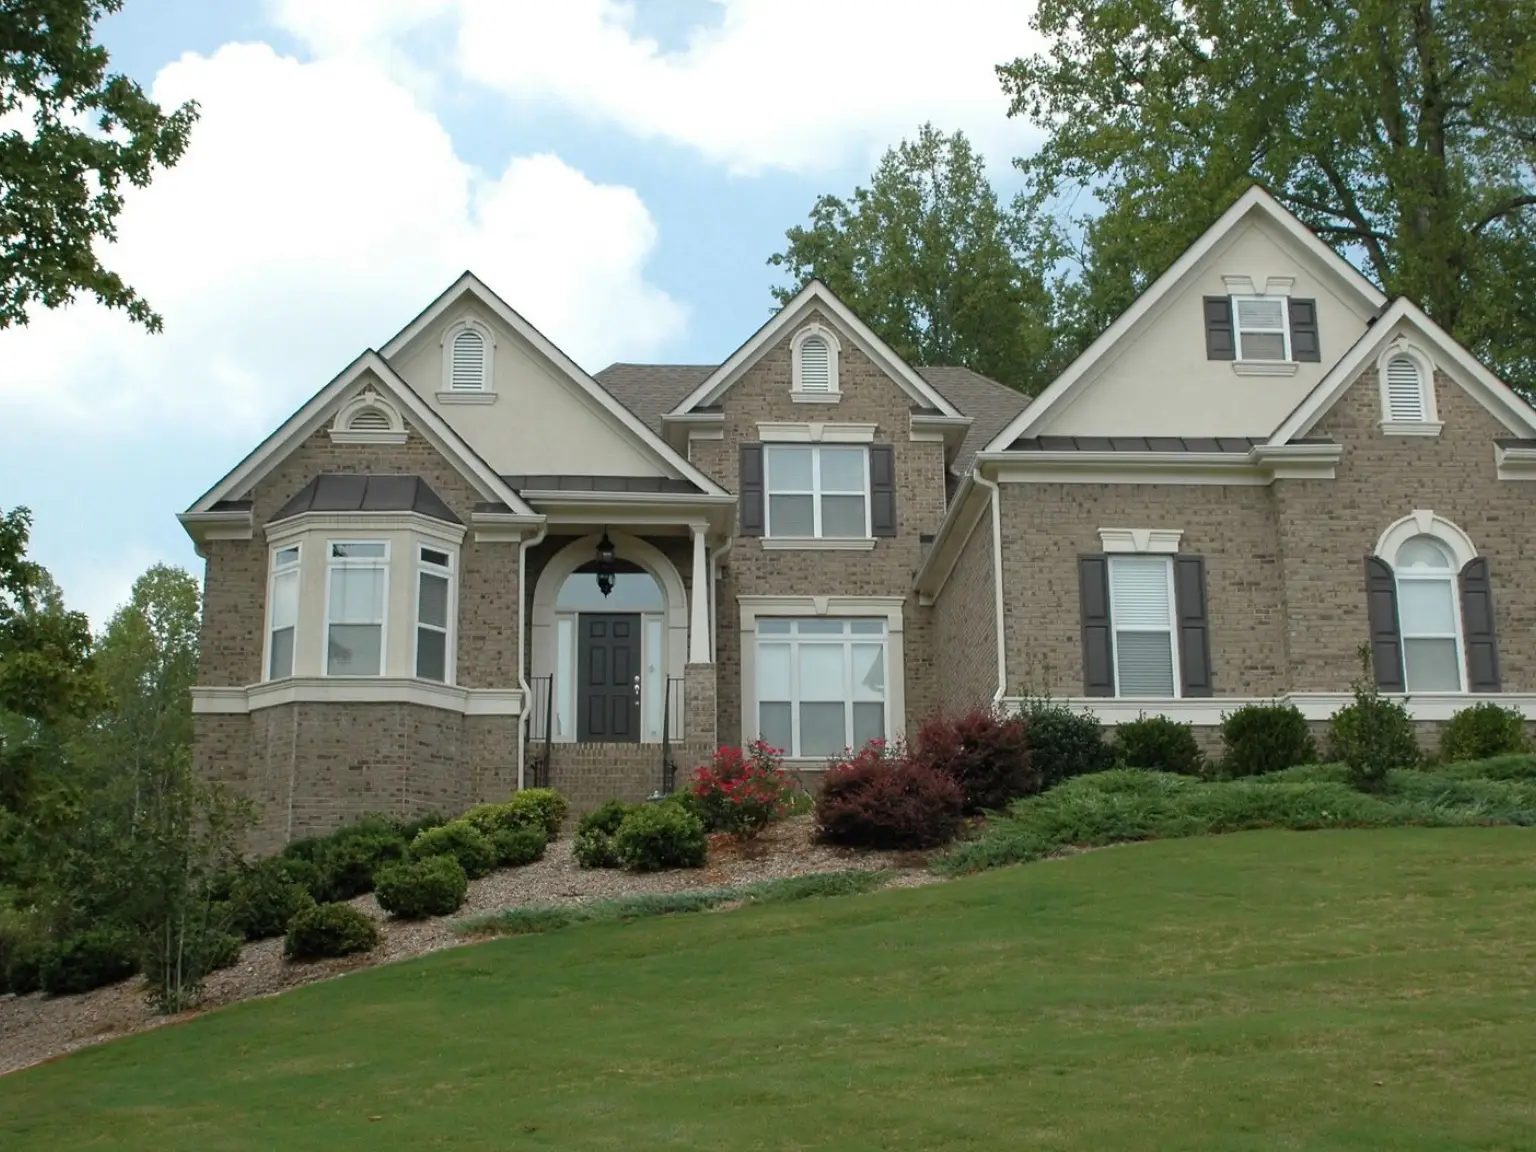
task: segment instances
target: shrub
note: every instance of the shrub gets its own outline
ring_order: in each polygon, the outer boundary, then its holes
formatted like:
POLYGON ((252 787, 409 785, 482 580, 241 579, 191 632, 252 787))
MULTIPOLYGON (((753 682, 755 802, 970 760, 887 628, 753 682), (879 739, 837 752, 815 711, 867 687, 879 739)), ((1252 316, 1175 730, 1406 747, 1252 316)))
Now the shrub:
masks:
POLYGON ((31 916, 0 905, 0 995, 10 992, 23 995, 38 991, 40 987, 40 968, 49 945, 46 936, 31 916))
POLYGON ((1403 703, 1384 698, 1377 689, 1371 667, 1371 654, 1368 644, 1359 649, 1362 672, 1352 685, 1354 703, 1338 710, 1330 719, 1330 757, 1346 764, 1352 786, 1362 791, 1382 791, 1389 770, 1416 765, 1421 757, 1409 714, 1403 703))
POLYGON ((291 960, 308 960, 343 956, 370 951, 378 944, 378 932, 373 920, 357 909, 341 902, 312 905, 300 911, 291 921, 285 938, 284 955, 291 960))
POLYGON ((670 793, 665 796, 662 803, 676 807, 703 820, 701 804, 690 789, 685 788, 670 793))
POLYGON ((235 924, 246 940, 258 940, 283 935, 292 916, 302 908, 314 902, 310 889, 292 880, 291 864, 298 863, 309 869, 314 878, 318 878, 319 872, 305 861, 286 861, 279 857, 262 860, 238 876, 230 887, 230 913, 235 924))
POLYGON ((709 765, 701 766, 695 772, 691 790, 697 817, 708 832, 725 832, 739 839, 751 839, 787 814, 795 784, 783 770, 780 751, 757 739, 745 750, 724 745, 716 750, 709 765))
POLYGON ((962 827, 963 790, 955 779, 884 745, 869 745, 846 761, 829 768, 815 806, 820 838, 829 843, 876 849, 927 849, 952 840, 962 827))
POLYGON ((405 820, 401 820, 398 824, 398 830, 403 839, 408 843, 423 831, 433 828, 439 827, 448 822, 448 818, 440 813, 431 813, 405 820))
MULTIPOLYGON (((597 809, 580 819, 573 843, 573 852, 580 866, 588 869, 621 867, 621 863, 614 841, 617 831, 634 806, 615 799, 606 802, 597 809)), ((680 810, 680 805, 671 805, 680 810)))
POLYGON ((319 864, 321 875, 317 897, 329 901, 347 900, 372 891, 374 874, 381 866, 403 860, 407 854, 407 843, 395 829, 376 828, 343 831, 333 838, 321 854, 319 864))
POLYGON ((1527 746, 1524 719, 1519 712, 1503 708, 1491 702, 1483 702, 1456 712, 1441 733, 1441 757, 1447 763, 1485 759, 1524 752, 1527 746))
POLYGON ((1024 702, 1021 712, 1027 723, 1032 766, 1041 776, 1041 789, 1048 789, 1076 776, 1110 770, 1114 765, 1114 753, 1104 738, 1102 727, 1092 714, 1073 711, 1065 705, 1043 697, 1028 697, 1024 702))
POLYGON ((376 876, 375 897, 385 911, 401 919, 419 919, 450 914, 461 907, 467 895, 468 879, 462 867, 453 856, 441 855, 381 868, 376 876))
POLYGON ((130 934, 116 928, 93 928, 59 940, 44 950, 39 970, 39 982, 42 990, 52 995, 77 994, 120 982, 140 971, 138 950, 130 934))
POLYGON ((497 866, 497 850, 490 840, 466 820, 458 820, 421 832, 410 845, 410 857, 419 860, 434 856, 450 856, 457 860, 468 878, 475 879, 485 876, 497 866))
POLYGON ((1200 773, 1203 758, 1189 724, 1182 724, 1163 716, 1142 716, 1136 720, 1120 724, 1115 732, 1114 752, 1120 763, 1127 767, 1189 775, 1200 773))
POLYGON ((968 814, 1004 808, 1010 801, 1040 791, 1041 772, 1031 764, 1028 720, 1020 715, 1008 715, 995 708, 977 708, 960 715, 931 717, 921 725, 911 750, 914 759, 953 778, 961 786, 964 811, 968 814))
MULTIPOLYGON (((274 859, 280 864, 282 876, 290 883, 299 885, 317 902, 323 900, 327 894, 328 878, 319 865, 306 858, 280 856, 274 859)), ((234 873, 223 899, 230 900, 233 895, 235 885, 245 873, 241 870, 234 873)))
POLYGON ((180 986, 189 984, 197 985, 207 973, 231 967, 238 962, 244 941, 241 936, 219 930, 215 927, 207 926, 200 930, 189 932, 181 952, 180 959, 182 970, 178 978, 165 970, 167 956, 175 952, 172 948, 152 947, 145 950, 142 957, 142 969, 153 990, 172 982, 180 986))
POLYGON ((1306 721, 1299 709, 1289 704, 1270 703, 1246 705, 1224 715, 1221 724, 1224 752, 1220 767, 1223 776, 1234 778, 1262 775, 1313 762, 1316 758, 1316 748, 1306 721))
POLYGON ((542 827, 549 842, 557 839, 563 822, 569 810, 569 804, 566 798, 552 788, 527 788, 514 793, 508 804, 515 810, 525 815, 525 822, 542 827))
POLYGON ((519 867, 535 862, 543 856, 547 843, 544 827, 521 827, 497 831, 489 837, 496 855, 497 864, 501 867, 519 867))
POLYGON ((674 868, 694 868, 704 866, 707 856, 707 837, 702 821, 675 806, 660 804, 635 805, 624 818, 613 838, 614 851, 622 866, 630 871, 651 872, 674 868))

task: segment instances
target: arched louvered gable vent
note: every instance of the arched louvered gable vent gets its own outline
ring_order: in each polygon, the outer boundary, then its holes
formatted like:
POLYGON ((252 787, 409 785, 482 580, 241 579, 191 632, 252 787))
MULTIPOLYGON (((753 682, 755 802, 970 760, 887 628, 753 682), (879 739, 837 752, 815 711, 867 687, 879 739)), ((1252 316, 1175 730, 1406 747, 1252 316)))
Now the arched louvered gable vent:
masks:
POLYGON ((829 347, 825 339, 820 336, 810 336, 800 344, 800 390, 806 392, 830 392, 832 388, 829 347))
POLYGON ((453 391, 476 391, 485 389, 486 377, 485 365, 486 355, 486 343, 481 333, 469 327, 454 335, 451 348, 451 369, 450 384, 453 391))
POLYGON ((388 431, 391 427, 391 422, 388 414, 378 407, 365 407, 357 411, 352 417, 348 425, 348 431, 388 431))
POLYGON ((1386 382, 1387 420, 1399 422, 1422 422, 1428 420, 1428 410, 1425 394, 1425 381, 1419 364, 1411 356, 1399 354, 1389 360, 1386 367, 1386 382))

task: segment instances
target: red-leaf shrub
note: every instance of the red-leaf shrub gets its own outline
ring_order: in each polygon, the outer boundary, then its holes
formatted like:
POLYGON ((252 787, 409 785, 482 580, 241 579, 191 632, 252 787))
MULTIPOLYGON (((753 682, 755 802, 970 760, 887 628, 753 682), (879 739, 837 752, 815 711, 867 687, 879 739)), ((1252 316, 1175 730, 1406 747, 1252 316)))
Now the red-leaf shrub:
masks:
POLYGON ((878 740, 828 770, 815 809, 822 841, 856 847, 893 850, 931 848, 953 840, 962 826, 963 792, 955 779, 906 754, 903 748, 889 748, 878 740))
POLYGON ((1028 721, 1022 716, 990 708, 977 708, 959 715, 931 717, 921 725, 912 747, 912 758, 952 778, 961 786, 966 814, 1003 809, 1013 800, 1039 792, 1041 787, 1041 773, 1031 762, 1028 721))
POLYGON ((737 839, 750 839, 787 814, 795 784, 782 768, 781 752, 758 739, 744 749, 727 746, 718 748, 710 764, 696 769, 691 791, 699 816, 708 832, 726 832, 737 839))

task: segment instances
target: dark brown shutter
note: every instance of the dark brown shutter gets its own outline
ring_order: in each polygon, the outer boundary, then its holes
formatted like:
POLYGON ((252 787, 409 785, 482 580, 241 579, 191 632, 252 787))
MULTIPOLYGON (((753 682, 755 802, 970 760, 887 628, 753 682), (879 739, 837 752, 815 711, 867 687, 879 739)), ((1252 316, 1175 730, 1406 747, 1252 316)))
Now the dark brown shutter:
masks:
POLYGON ((1175 592, 1182 692, 1185 697, 1211 697, 1213 689, 1204 561, 1202 556, 1180 555, 1174 558, 1175 592))
POLYGON ((1108 557, 1103 555, 1086 555, 1079 558, 1082 651, 1085 695, 1107 697, 1114 696, 1113 633, 1110 613, 1108 557))
POLYGON ((1371 652, 1377 687, 1383 692, 1402 692, 1406 691, 1402 647, 1398 617, 1396 583, 1392 567, 1378 557, 1366 557, 1366 588, 1371 652))
POLYGON ((1209 360, 1236 360, 1236 345, 1231 303, 1229 296, 1204 297, 1204 313, 1207 354, 1209 360))
POLYGON ((897 516, 894 459, 894 446, 887 445, 872 445, 869 450, 869 458, 871 489, 871 532, 874 537, 893 537, 897 535, 897 516))
POLYGON ((739 529, 741 536, 760 537, 765 531, 763 445, 759 443, 747 443, 740 446, 739 529))
POLYGON ((1305 362, 1321 362, 1320 343, 1315 300, 1291 298, 1289 302, 1291 356, 1294 361, 1305 362))
POLYGON ((1489 566, 1485 558, 1474 558, 1463 567, 1460 574, 1460 590, 1467 664, 1468 689, 1473 692, 1501 692, 1501 682, 1489 566))

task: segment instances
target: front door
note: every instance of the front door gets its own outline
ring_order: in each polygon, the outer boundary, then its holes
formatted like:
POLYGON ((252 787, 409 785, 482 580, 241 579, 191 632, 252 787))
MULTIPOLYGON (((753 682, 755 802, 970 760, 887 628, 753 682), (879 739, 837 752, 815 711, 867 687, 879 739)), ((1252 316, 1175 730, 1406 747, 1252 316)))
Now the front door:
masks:
POLYGON ((578 740, 585 742, 639 742, 641 706, 641 614, 583 614, 578 615, 578 740))

